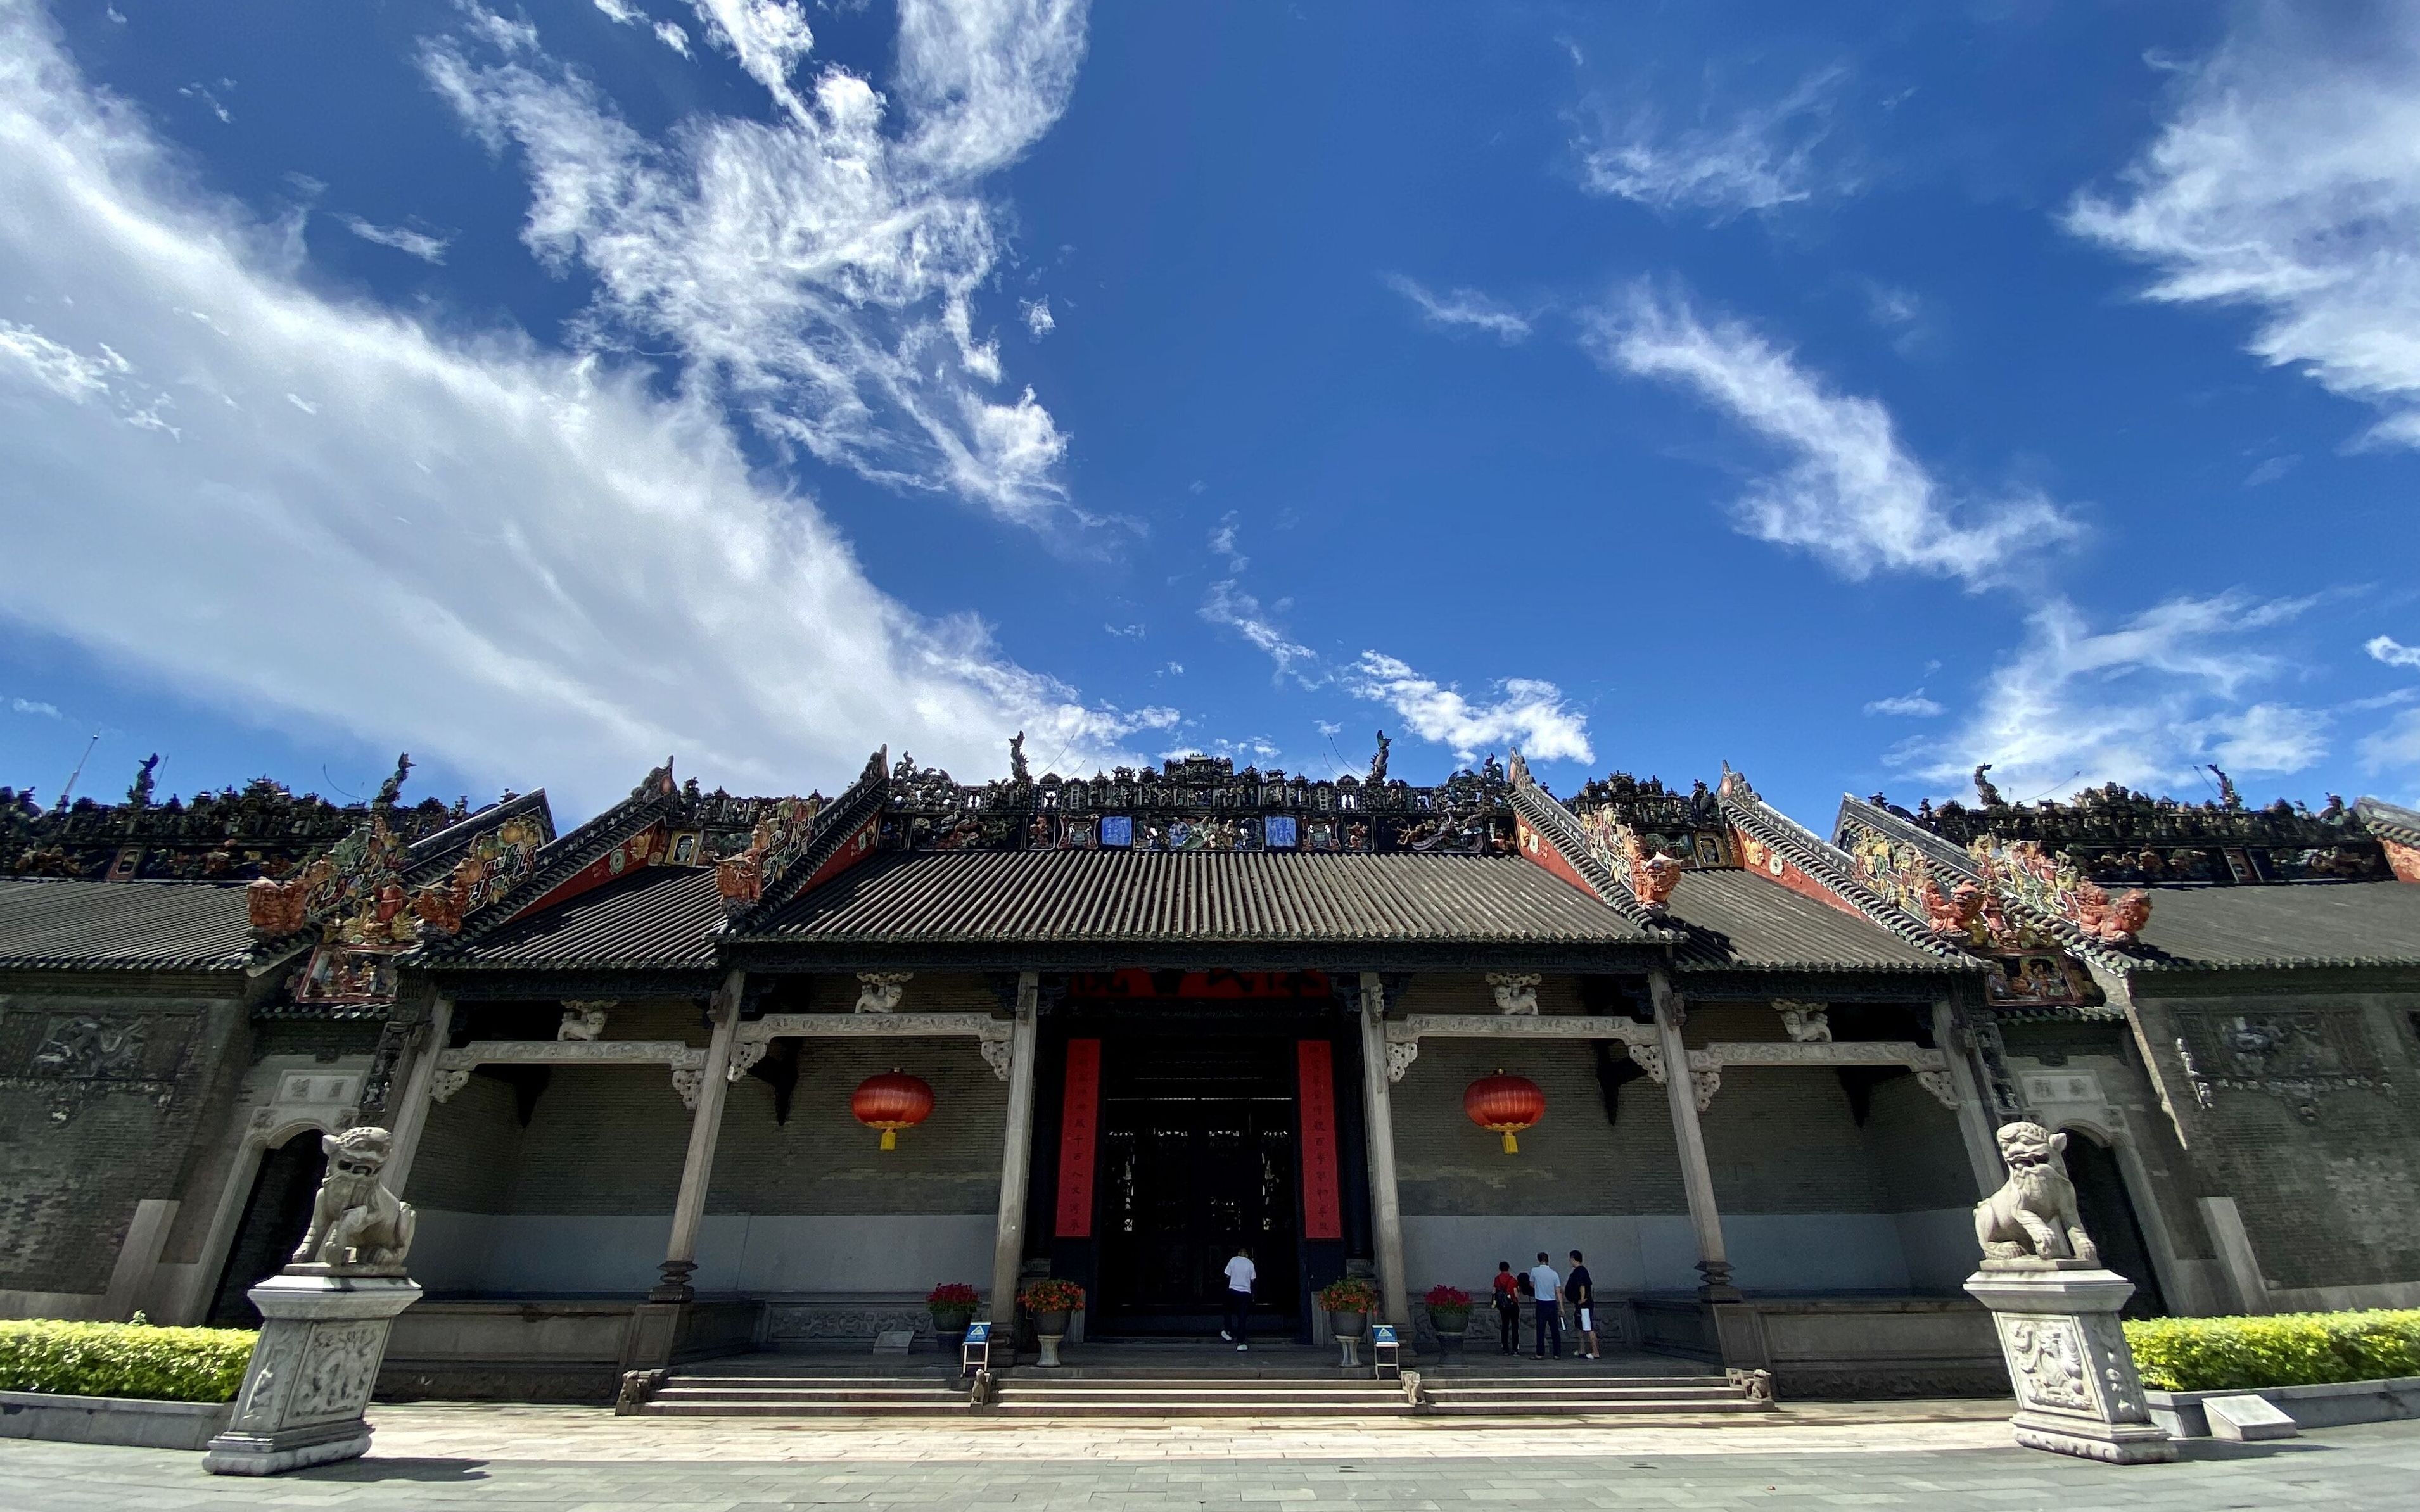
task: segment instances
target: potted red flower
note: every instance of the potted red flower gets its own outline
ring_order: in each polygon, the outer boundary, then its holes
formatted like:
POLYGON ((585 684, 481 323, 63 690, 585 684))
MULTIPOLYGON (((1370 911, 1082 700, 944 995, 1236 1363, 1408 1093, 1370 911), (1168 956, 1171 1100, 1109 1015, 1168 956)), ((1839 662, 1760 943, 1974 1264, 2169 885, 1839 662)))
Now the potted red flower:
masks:
POLYGON ((1430 1288, 1423 1296, 1430 1320, 1438 1339, 1443 1360, 1450 1364, 1460 1360, 1473 1302, 1467 1292, 1450 1286, 1440 1284, 1430 1288))
POLYGON ((1082 1288, 1074 1282, 1057 1278, 1048 1278, 1029 1283, 1018 1294, 1019 1305, 1032 1316, 1041 1355, 1038 1365, 1047 1367, 1059 1365, 1058 1348, 1066 1334, 1071 1314, 1084 1305, 1085 1295, 1082 1288))
POLYGON ((1373 1284, 1361 1277, 1346 1276, 1322 1288, 1316 1295, 1319 1306, 1328 1314, 1332 1335, 1341 1339, 1358 1339, 1365 1334, 1369 1315, 1377 1310, 1378 1299, 1373 1284))
POLYGON ((927 1296, 926 1303, 936 1335, 945 1350, 956 1350, 979 1305, 979 1296, 975 1287, 961 1283, 946 1283, 936 1287, 927 1296))

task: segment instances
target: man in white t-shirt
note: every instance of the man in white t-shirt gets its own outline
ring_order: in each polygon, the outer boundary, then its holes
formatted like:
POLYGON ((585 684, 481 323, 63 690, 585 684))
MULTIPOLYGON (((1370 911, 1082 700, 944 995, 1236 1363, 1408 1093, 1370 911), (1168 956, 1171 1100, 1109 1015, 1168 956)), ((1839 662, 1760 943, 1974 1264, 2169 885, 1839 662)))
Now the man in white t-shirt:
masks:
POLYGON ((1559 1359, 1561 1351, 1561 1332, 1559 1303, 1560 1278, 1552 1267, 1546 1252, 1538 1252, 1536 1264, 1529 1273, 1535 1303, 1535 1358, 1547 1358, 1550 1339, 1553 1356, 1559 1359))
POLYGON ((1227 1288, 1225 1303, 1225 1323, 1220 1338, 1233 1342, 1238 1352, 1248 1351, 1247 1326, 1257 1273, 1248 1245, 1240 1248, 1225 1266, 1227 1288))

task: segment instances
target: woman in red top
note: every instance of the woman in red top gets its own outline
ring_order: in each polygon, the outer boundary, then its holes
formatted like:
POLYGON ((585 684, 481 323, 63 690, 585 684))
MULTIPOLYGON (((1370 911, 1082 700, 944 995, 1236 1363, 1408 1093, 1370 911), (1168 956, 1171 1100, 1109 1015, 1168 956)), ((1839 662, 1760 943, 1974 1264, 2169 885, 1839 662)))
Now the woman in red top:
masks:
POLYGON ((1519 1310, 1516 1281, 1509 1262, 1501 1261, 1492 1285, 1492 1300, 1498 1316, 1500 1353, 1517 1354, 1519 1310))

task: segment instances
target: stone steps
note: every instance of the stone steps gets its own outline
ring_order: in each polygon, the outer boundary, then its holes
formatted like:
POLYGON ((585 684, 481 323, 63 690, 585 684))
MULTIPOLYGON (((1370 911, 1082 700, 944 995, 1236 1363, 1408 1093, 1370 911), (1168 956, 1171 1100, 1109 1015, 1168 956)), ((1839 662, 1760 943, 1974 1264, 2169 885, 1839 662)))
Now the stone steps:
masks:
POLYGON ((970 1410, 966 1387, 944 1377, 876 1377, 744 1374, 675 1376, 639 1409, 646 1415, 850 1416, 964 1414, 970 1411, 1008 1417, 1387 1417, 1423 1414, 1497 1417, 1595 1414, 1736 1414, 1773 1410, 1722 1378, 1706 1376, 1423 1377, 1419 1404, 1411 1403, 1399 1383, 1357 1377, 1292 1379, 1191 1375, 1061 1377, 1022 1370, 998 1378, 991 1404, 970 1410))

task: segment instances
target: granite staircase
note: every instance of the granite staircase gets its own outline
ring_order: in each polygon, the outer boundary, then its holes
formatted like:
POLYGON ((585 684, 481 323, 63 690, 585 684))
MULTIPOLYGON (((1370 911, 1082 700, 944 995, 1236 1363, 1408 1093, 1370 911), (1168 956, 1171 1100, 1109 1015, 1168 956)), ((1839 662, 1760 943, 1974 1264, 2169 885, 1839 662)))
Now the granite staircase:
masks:
POLYGON ((980 1415, 1020 1418, 1368 1418, 1420 1415, 1485 1418, 1549 1416, 1742 1414, 1773 1411, 1770 1395, 1752 1382, 1718 1375, 1655 1375, 1582 1372, 1511 1375, 1415 1373, 1415 1381, 1373 1381, 1365 1375, 1239 1374, 1233 1371, 1004 1371, 992 1380, 987 1399, 976 1402, 971 1383, 934 1371, 883 1375, 816 1373, 805 1368, 771 1369, 752 1361, 750 1368, 719 1370, 709 1365, 674 1373, 633 1407, 644 1415, 831 1417, 980 1415))

